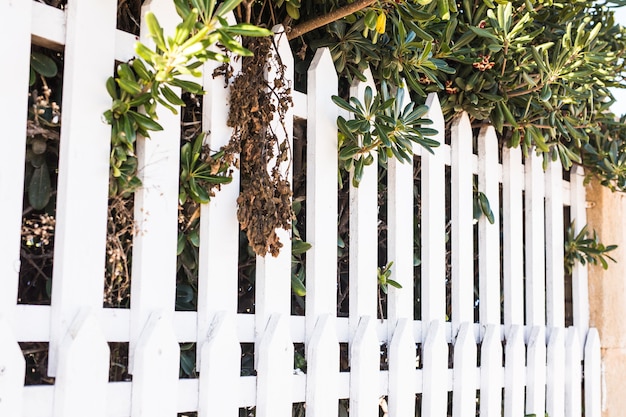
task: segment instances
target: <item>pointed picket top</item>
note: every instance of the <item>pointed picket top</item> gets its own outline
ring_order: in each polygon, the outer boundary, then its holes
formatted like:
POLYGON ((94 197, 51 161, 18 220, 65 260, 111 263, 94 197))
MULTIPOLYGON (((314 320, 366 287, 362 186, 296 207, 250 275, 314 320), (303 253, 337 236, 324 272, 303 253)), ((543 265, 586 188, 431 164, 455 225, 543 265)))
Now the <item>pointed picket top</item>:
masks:
POLYGON ((148 322, 138 341, 135 353, 135 364, 133 376, 133 385, 131 403, 132 417, 170 417, 176 415, 177 407, 180 348, 175 335, 170 316, 159 310, 150 315, 148 322))
POLYGON ((331 96, 338 94, 338 81, 331 54, 327 47, 317 50, 308 72, 308 88, 307 101, 308 113, 306 137, 307 141, 306 222, 306 239, 312 246, 306 253, 307 292, 306 297, 306 341, 310 340, 319 316, 325 314, 336 314, 337 268, 337 222, 330 219, 336 219, 338 211, 337 192, 337 171, 338 167, 337 150, 337 127, 338 107, 332 103, 331 96))
POLYGON ((319 318, 307 347, 307 372, 306 395, 306 415, 310 417, 325 417, 338 415, 339 347, 334 322, 335 318, 329 313, 319 318))
POLYGON ((512 325, 507 335, 505 351, 504 394, 504 415, 508 417, 522 417, 524 414, 524 393, 526 377, 525 372, 525 357, 524 330, 522 326, 518 325, 512 325))
POLYGON ((565 326, 564 314, 565 310, 564 277, 564 262, 563 258, 564 236, 563 205, 563 168, 561 162, 558 160, 549 162, 545 177, 546 198, 545 202, 546 243, 546 315, 548 328, 565 326))
POLYGON ((94 313, 84 308, 77 316, 70 327, 60 347, 54 394, 54 407, 53 416, 58 417, 78 417, 86 414, 96 417, 106 417, 107 388, 108 382, 110 349, 94 313))
POLYGON ((416 365, 416 345, 413 336, 413 321, 407 318, 400 318, 397 322, 389 347, 388 359, 389 363, 388 405, 390 415, 395 416, 404 415, 411 416, 415 415, 415 399, 416 389, 415 385, 416 365))
MULTIPOLYGON (((353 187, 352 182, 353 172, 350 173, 350 185, 349 232, 350 239, 349 254, 349 277, 350 283, 349 304, 349 316, 351 335, 355 332, 361 316, 377 317, 377 280, 378 236, 377 232, 378 218, 378 196, 377 153, 372 153, 374 160, 370 166, 365 168, 359 187, 353 187)), ((369 68, 363 73, 367 80, 365 83, 359 82, 356 78, 350 89, 350 95, 363 101, 365 87, 370 86, 375 93, 376 89, 371 72, 369 68)))
POLYGON ((220 312, 215 317, 209 330, 207 340, 203 342, 200 352, 201 360, 199 384, 198 417, 206 417, 214 415, 228 417, 234 417, 238 415, 239 407, 239 387, 241 360, 241 348, 237 336, 235 314, 231 312, 220 312))
POLYGON ((256 415, 260 417, 292 417, 292 388, 294 347, 290 337, 288 316, 281 314, 272 314, 266 327, 258 349, 257 388, 256 415))
POLYGON ((581 388, 582 368, 581 364, 582 360, 580 341, 580 336, 576 327, 568 327, 567 332, 565 346, 565 417, 578 417, 582 415, 582 392, 581 388))
POLYGON ((545 273, 544 214, 544 193, 545 183, 541 157, 532 150, 525 162, 525 215, 525 259, 526 285, 525 289, 526 317, 526 325, 531 326, 545 325, 545 273))
MULTIPOLYGON (((3 150, 0 154, 0 194, 3 202, 2 213, 0 217, 0 278, 0 316, 13 325, 13 308, 16 303, 20 265, 20 242, 24 189, 24 165, 26 145, 26 130, 27 122, 28 90, 30 57, 32 1, 2 1, 0 5, 0 37, 7 40, 3 48, 4 56, 10 57, 10 65, 0 65, 0 122, 3 132, 3 150)), ((0 415, 3 408, 0 404, 0 415)))
POLYGON ((502 404, 502 389, 503 385, 502 376, 502 348, 500 336, 500 325, 490 324, 486 326, 481 348, 481 368, 480 403, 480 415, 486 417, 497 417, 501 416, 502 404))
MULTIPOLYGON (((232 182, 223 186, 211 199, 210 204, 201 204, 200 221, 200 242, 198 268, 198 312, 197 341, 204 340, 213 321, 214 314, 218 311, 225 311, 236 313, 238 300, 238 263, 239 241, 239 223, 237 219, 237 199, 239 194, 240 172, 237 168, 231 172, 232 182)), ((232 130, 227 124, 230 107, 230 87, 225 88, 225 80, 223 75, 215 75, 214 70, 223 64, 216 61, 207 61, 202 68, 203 75, 202 82, 205 93, 202 103, 202 130, 206 132, 205 143, 215 152, 230 141, 232 130)), ((229 61, 235 76, 241 72, 241 58, 229 61)), ((197 343, 197 370, 201 367, 202 353, 202 343, 197 343)), ((231 11, 227 16, 227 21, 233 24, 237 22, 231 11)))
POLYGON ((502 150, 502 159, 503 181, 502 187, 503 227, 503 270, 504 320, 505 328, 507 332, 512 325, 524 325, 523 258, 523 222, 519 220, 523 218, 522 188, 523 184, 523 168, 520 148, 510 148, 505 145, 502 150))
POLYGON ((493 225, 485 214, 480 217, 478 223, 479 245, 479 265, 480 321, 482 325, 500 323, 500 245, 499 208, 498 153, 498 139, 493 125, 482 128, 478 137, 478 189, 487 199, 493 215, 493 225))
POLYGON ((421 317, 425 333, 432 321, 437 320, 442 322, 446 321, 446 301, 445 278, 446 271, 445 224, 445 188, 441 185, 445 183, 445 168, 443 146, 445 142, 445 124, 439 100, 436 94, 432 93, 427 97, 426 104, 429 108, 426 117, 432 120, 433 124, 429 126, 439 132, 431 138, 441 143, 439 147, 433 149, 434 153, 423 152, 421 158, 421 193, 428 198, 422 200, 421 237, 421 272, 422 276, 421 293, 422 313, 421 317))
POLYGON ((546 373, 546 359, 545 328, 542 326, 535 326, 531 329, 527 351, 527 373, 526 404, 526 414, 535 414, 538 416, 543 416, 545 412, 546 373))
POLYGON ((547 378, 546 401, 546 413, 550 416, 563 416, 565 412, 564 408, 565 402, 565 330, 561 327, 555 327, 550 332, 549 340, 547 350, 547 378))
POLYGON ((379 417, 379 377, 380 349, 376 331, 375 319, 368 316, 362 316, 360 320, 350 347, 350 393, 349 398, 351 415, 357 417, 379 417))
POLYGON ((452 407, 453 417, 476 417, 476 366, 477 350, 472 322, 464 322, 460 324, 454 347, 453 391, 453 403, 452 407))
MULTIPOLYGON (((388 331, 388 339, 390 340, 398 319, 405 318, 413 319, 414 303, 414 251, 414 235, 413 219, 414 201, 413 162, 399 161, 396 157, 388 158, 387 181, 388 191, 387 195, 388 243, 388 262, 393 262, 392 270, 392 279, 399 283, 402 288, 388 286, 387 305, 388 331)), ((403 90, 401 107, 404 109, 411 101, 409 92, 406 88, 403 90)), ((396 99, 400 98, 396 92, 396 99)), ((407 82, 403 81, 404 86, 407 82)))
POLYGON ((602 414, 602 391, 601 393, 602 381, 601 375, 602 373, 601 348, 600 340, 598 332, 596 328, 590 328, 587 335, 584 353, 584 392, 585 416, 590 417, 600 417, 602 414))
POLYGON ((422 415, 434 417, 445 417, 447 414, 447 403, 448 397, 447 393, 448 379, 448 347, 445 335, 445 324, 435 319, 430 325, 423 346, 423 369, 422 374, 423 378, 422 389, 422 415))
POLYGON ((473 218, 472 211, 468 208, 473 206, 472 129, 469 117, 465 111, 453 120, 451 128, 451 206, 451 235, 452 313, 452 333, 456 335, 462 322, 474 322, 473 304, 474 300, 473 279, 467 279, 474 276, 474 254, 473 239, 468 239, 467 236, 473 236, 473 218))
POLYGON ((0 315, 0 415, 5 416, 22 416, 22 400, 25 371, 25 361, 20 347, 16 340, 11 328, 4 317, 0 315))

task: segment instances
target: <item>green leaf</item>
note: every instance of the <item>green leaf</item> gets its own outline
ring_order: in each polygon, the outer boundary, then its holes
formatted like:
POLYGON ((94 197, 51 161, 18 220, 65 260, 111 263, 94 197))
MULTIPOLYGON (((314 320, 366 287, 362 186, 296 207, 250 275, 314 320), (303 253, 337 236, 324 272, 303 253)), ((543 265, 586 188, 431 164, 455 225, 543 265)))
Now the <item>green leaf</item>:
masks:
POLYGON ((144 16, 147 26, 152 38, 159 49, 163 51, 167 50, 163 33, 163 29, 159 24, 157 19, 153 12, 147 12, 144 16))
POLYGON ((292 244, 292 254, 295 255, 299 255, 309 250, 312 246, 310 243, 303 241, 300 239, 293 239, 292 244))
POLYGON ((148 117, 144 115, 131 110, 129 110, 128 113, 136 122, 140 127, 146 130, 155 131, 160 131, 164 129, 160 124, 148 117))
POLYGON ((58 71, 58 67, 53 59, 41 53, 37 52, 31 52, 30 64, 32 69, 39 74, 45 77, 53 77, 57 75, 58 71))
POLYGON ((36 167, 33 172, 28 187, 28 194, 29 204, 36 210, 41 210, 45 208, 49 201, 51 194, 51 183, 50 176, 47 164, 44 161, 40 166, 36 167))

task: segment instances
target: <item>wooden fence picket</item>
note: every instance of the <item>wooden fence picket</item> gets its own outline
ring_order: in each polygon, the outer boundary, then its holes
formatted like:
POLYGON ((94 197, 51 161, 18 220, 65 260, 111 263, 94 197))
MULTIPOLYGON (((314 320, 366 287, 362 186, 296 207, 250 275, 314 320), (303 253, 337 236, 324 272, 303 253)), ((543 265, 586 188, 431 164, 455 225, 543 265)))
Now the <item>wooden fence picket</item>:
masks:
POLYGON ((483 417, 497 417, 501 416, 502 406, 502 389, 503 383, 502 352, 502 348, 500 336, 500 330, 498 325, 488 324, 486 328, 480 352, 481 356, 481 373, 480 396, 480 415, 483 417))
POLYGON ((565 417, 578 417, 582 415, 582 394, 581 385, 582 369, 581 365, 582 357, 580 341, 577 327, 568 327, 567 332, 565 346, 565 417))
POLYGON ((237 336, 235 314, 231 312, 221 312, 215 315, 206 339, 201 345, 200 356, 200 365, 198 412, 198 417, 206 417, 214 415, 226 417, 238 417, 239 408, 240 369, 241 365, 241 348, 237 336))
MULTIPOLYGON (((283 245, 279 254, 275 257, 269 254, 256 257, 255 302, 255 339, 258 345, 267 326, 270 316, 274 314, 290 315, 290 309, 291 280, 291 230, 277 229, 275 234, 283 245)), ((271 83, 275 78, 280 78, 278 66, 282 64, 286 67, 284 83, 291 87, 293 83, 293 58, 283 26, 279 24, 273 28, 275 49, 269 58, 270 63, 266 79, 271 83)), ((293 108, 285 113, 284 128, 276 116, 271 123, 271 128, 276 135, 279 144, 286 139, 289 149, 293 149, 293 108)), ((292 163, 290 159, 280 165, 281 174, 292 184, 292 163)), ((272 105, 277 105, 276 98, 273 94, 271 99, 272 105)), ((255 362, 258 362, 258 355, 255 355, 255 362)))
POLYGON ((177 341, 169 314, 157 311, 150 316, 147 324, 141 335, 136 347, 134 371, 132 384, 131 413, 132 417, 171 417, 176 415, 177 411, 180 348, 177 341))
MULTIPOLYGON (((434 154, 423 152, 421 158, 421 194, 429 197, 422 199, 421 212, 421 297, 421 317, 424 334, 431 325, 432 321, 437 320, 443 323, 446 318, 446 295, 445 280, 446 266, 445 255, 446 251, 445 242, 446 233, 445 225, 445 176, 444 153, 441 146, 434 149, 434 154)), ((434 94, 430 94, 425 102, 429 109, 426 117, 431 119, 434 123, 430 126, 439 132, 432 138, 443 144, 445 140, 445 124, 438 97, 434 94)))
POLYGON ((60 142, 52 291, 48 372, 52 376, 56 374, 59 347, 76 315, 83 306, 95 309, 102 309, 103 287, 103 267, 105 263, 105 252, 111 127, 102 121, 102 112, 111 107, 111 98, 105 88, 106 81, 111 75, 115 49, 114 40, 116 16, 116 5, 111 2, 75 2, 67 11, 67 42, 65 50, 62 125, 60 142), (99 37, 93 38, 93 33, 98 33, 99 37))
MULTIPOLYGON (((237 310, 238 297, 239 225, 237 217, 237 199, 239 195, 240 172, 237 168, 232 173, 232 183, 222 186, 208 204, 202 204, 200 210, 200 240, 198 270, 198 283, 197 358, 196 367, 200 370, 203 354, 201 356, 202 342, 206 337, 216 312, 225 311, 235 314, 237 310)), ((203 87, 206 92, 202 104, 202 130, 206 132, 205 143, 212 151, 216 151, 229 142, 232 134, 232 128, 227 126, 229 107, 230 88, 225 88, 225 80, 223 75, 214 75, 214 70, 222 64, 212 61, 204 64, 203 71, 203 87)), ((229 63, 235 76, 239 74, 241 67, 241 60, 233 60, 229 63)), ((234 16, 230 12, 228 20, 234 20, 234 16)))
MULTIPOLYGON (((587 267, 577 262, 572 271, 572 290, 573 324, 578 328, 581 341, 581 351, 582 351, 589 326, 589 300, 588 277, 588 271, 587 267)), ((570 199, 571 207, 570 219, 575 223, 574 233, 578 234, 587 222, 586 215, 586 194, 584 182, 584 170, 578 166, 573 168, 570 177, 570 189, 571 195, 570 199)))
POLYGON ((55 384, 53 417, 77 417, 87 415, 97 417, 103 417, 107 415, 106 399, 109 370, 109 347, 97 320, 93 313, 84 308, 77 316, 70 327, 59 349, 59 359, 55 384))
MULTIPOLYGON (((349 185, 350 198, 349 209, 349 275, 350 279, 349 306, 349 321, 352 338, 355 332, 362 316, 377 317, 377 297, 378 293, 377 280, 378 241, 377 231, 378 219, 377 210, 378 176, 376 167, 378 163, 377 154, 373 153, 374 160, 368 170, 364 169, 362 178, 358 187, 352 186, 353 170, 350 174, 349 185)), ((350 89, 350 95, 363 101, 365 89, 369 86, 375 91, 375 86, 371 72, 368 68, 364 73, 367 80, 364 84, 355 80, 350 89)))
POLYGON ((452 417, 476 417, 476 368, 477 348, 472 324, 468 322, 461 323, 454 347, 453 389, 452 417))
POLYGON ((527 366, 526 389, 526 414, 535 414, 538 416, 543 416, 545 412, 546 370, 546 359, 545 328, 542 326, 534 326, 531 330, 528 343, 527 352, 527 366))
POLYGON ((388 359, 389 361, 388 408, 391 416, 415 416, 415 398, 416 388, 414 383, 416 371, 416 345, 413 337, 412 320, 405 318, 401 318, 397 322, 389 347, 388 359))
MULTIPOLYGON (((402 288, 397 288, 393 286, 388 286, 387 302, 388 340, 391 340, 392 335, 396 330, 396 322, 403 317, 413 319, 414 287, 413 273, 414 269, 413 243, 414 239, 414 228, 408 226, 414 223, 414 197, 413 162, 401 162, 396 158, 390 158, 388 162, 387 179, 387 189, 388 231, 387 240, 388 262, 393 262, 391 269, 393 279, 400 284, 402 288)), ((404 91, 402 109, 411 102, 409 91, 404 91)), ((396 94, 396 99, 400 98, 396 94)))
POLYGON ((425 338, 422 351, 423 360, 422 409, 422 414, 431 417, 445 417, 447 412, 448 388, 448 347, 445 335, 445 326, 442 322, 435 320, 431 324, 425 338))
POLYGON ((379 413, 379 369, 380 353, 379 343, 377 338, 374 318, 367 316, 363 316, 360 320, 350 347, 350 362, 351 366, 350 379, 350 414, 356 417, 378 417, 379 413))
POLYGON ((526 380, 525 357, 524 332, 523 327, 519 325, 513 325, 510 329, 507 335, 505 352, 504 395, 504 417, 523 417, 525 408, 524 399, 524 389, 526 380))
POLYGON ((0 286, 0 316, 12 326, 17 295, 20 264, 20 236, 22 217, 24 185, 24 162, 26 146, 26 136, 27 116, 28 96, 26 92, 28 88, 31 39, 31 17, 32 1, 17 1, 9 2, 3 1, 0 5, 0 36, 4 39, 9 39, 4 48, 5 57, 10 57, 11 65, 0 65, 0 124, 3 128, 3 150, 0 154, 0 194, 3 200, 2 216, 0 216, 0 286))
POLYGON ((292 389, 293 367, 294 348, 290 338, 288 321, 286 316, 281 314, 272 314, 269 319, 268 325, 264 332, 258 349, 257 384, 256 413, 257 417, 292 417, 292 389))
POLYGON ((338 390, 339 368, 339 345, 334 324, 335 317, 329 313, 319 318, 307 347, 306 413, 307 417, 322 417, 338 415, 338 390))
POLYGON ((546 412, 549 416, 561 416, 565 414, 565 379, 565 342, 564 329, 560 327, 554 327, 550 333, 547 351, 547 367, 546 412))
POLYGON ((492 126, 481 128, 478 138, 478 191, 483 193, 489 202, 494 222, 490 223, 486 215, 482 215, 478 220, 479 243, 479 294, 480 300, 479 304, 481 328, 482 331, 485 325, 500 323, 500 257, 499 194, 498 169, 498 140, 495 130, 492 126))
POLYGON ((451 241, 452 317, 452 334, 456 335, 462 322, 474 322, 474 296, 473 279, 469 279, 474 273, 473 213, 469 208, 473 206, 472 136, 471 124, 467 113, 462 113, 460 117, 455 118, 451 127, 451 241))
POLYGON ((13 334, 13 331, 8 322, 4 317, 0 315, 0 415, 5 416, 21 416, 24 386, 25 368, 26 366, 24 357, 20 348, 13 334))
MULTIPOLYGON (((132 263, 129 364, 130 373, 134 372, 134 362, 135 350, 151 315, 158 310, 167 315, 172 315, 175 309, 177 236, 178 232, 178 206, 180 146, 180 116, 172 112, 160 105, 157 110, 163 131, 151 132, 150 139, 138 138, 137 142, 138 176, 143 185, 134 194, 134 217, 136 229, 133 239, 132 263)), ((152 0, 142 6, 142 16, 152 11, 157 17, 165 33, 173 33, 179 18, 171 1, 167 0, 152 0)), ((140 41, 147 45, 154 46, 144 19, 142 23, 140 41)), ((179 88, 171 88, 178 96, 181 92, 179 88)))
POLYGON ((512 325, 524 325, 524 300, 523 277, 524 268, 523 261, 523 222, 519 220, 523 218, 522 188, 523 182, 523 168, 521 162, 521 149, 517 148, 511 148, 504 146, 502 150, 503 190, 503 274, 504 318, 505 329, 508 332, 512 325))
POLYGON ((525 283, 526 325, 531 326, 545 325, 545 269, 544 218, 544 193, 545 183, 543 177, 542 158, 536 154, 533 149, 525 161, 525 209, 524 213, 525 231, 525 283))
POLYGON ((563 167, 558 159, 549 163, 545 176, 546 198, 545 203, 546 237, 546 324, 549 330, 553 327, 563 327, 565 323, 564 315, 565 309, 565 296, 563 247, 564 243, 563 200, 563 167))
POLYGON ((602 373, 601 348, 598 331, 594 328, 590 328, 588 333, 584 351, 584 415, 587 417, 600 417, 602 414, 602 396, 601 389, 602 379, 601 375, 602 373))
POLYGON ((337 171, 338 167, 337 152, 337 124, 338 108, 331 102, 331 96, 338 94, 338 80, 335 74, 334 66, 330 52, 326 47, 317 51, 308 71, 308 90, 307 149, 306 232, 306 240, 313 246, 306 253, 307 294, 306 299, 306 341, 309 340, 319 317, 324 314, 336 314, 337 270, 337 171))

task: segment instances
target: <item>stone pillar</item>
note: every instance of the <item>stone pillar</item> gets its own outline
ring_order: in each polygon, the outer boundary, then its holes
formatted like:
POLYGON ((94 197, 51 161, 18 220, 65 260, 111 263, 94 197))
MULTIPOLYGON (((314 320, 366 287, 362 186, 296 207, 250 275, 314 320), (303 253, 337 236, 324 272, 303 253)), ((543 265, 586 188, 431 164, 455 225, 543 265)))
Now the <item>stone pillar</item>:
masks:
POLYGON ((595 327, 599 330, 602 347, 603 375, 602 379, 603 417, 622 417, 626 408, 626 395, 624 395, 624 378, 626 374, 626 193, 612 192, 594 180, 587 186, 587 195, 588 207, 587 211, 589 230, 596 230, 602 243, 619 245, 617 249, 611 252, 611 256, 617 260, 617 264, 610 262, 608 270, 603 270, 601 266, 590 266, 589 275, 590 326, 595 327))

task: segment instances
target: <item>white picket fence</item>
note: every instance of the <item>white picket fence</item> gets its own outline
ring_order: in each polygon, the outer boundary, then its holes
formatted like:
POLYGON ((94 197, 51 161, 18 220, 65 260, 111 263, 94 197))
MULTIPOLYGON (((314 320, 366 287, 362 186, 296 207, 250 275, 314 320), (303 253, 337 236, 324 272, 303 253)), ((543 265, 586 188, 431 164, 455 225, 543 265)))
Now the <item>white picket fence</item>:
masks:
MULTIPOLYGON (((378 416, 380 397, 386 397, 389 416, 446 417, 450 400, 453 417, 486 416, 601 416, 600 345, 597 330, 588 328, 587 268, 577 266, 573 279, 574 327, 564 328, 563 206, 569 206, 578 226, 585 225, 585 191, 580 168, 565 182, 558 161, 544 173, 539 158, 530 156, 523 165, 519 149, 500 149, 492 127, 480 131, 477 155, 472 150, 472 131, 466 114, 452 125, 451 144, 436 148, 434 155, 415 149, 421 161, 421 320, 414 320, 413 225, 413 166, 390 162, 388 172, 388 260, 394 262, 393 276, 404 288, 390 288, 385 321, 377 319, 377 170, 367 170, 359 188, 350 190, 350 317, 337 318, 337 155, 336 108, 329 97, 337 92, 337 80, 329 51, 319 50, 308 72, 308 95, 295 94, 293 114, 307 119, 307 240, 313 245, 307 255, 306 316, 290 316, 290 246, 287 232, 281 235, 285 245, 279 257, 257 258, 255 314, 237 314, 238 223, 236 217, 237 177, 202 208, 198 312, 174 312, 180 117, 161 110, 160 122, 166 129, 140 144, 139 156, 143 187, 135 196, 135 218, 142 231, 135 236, 130 309, 104 309, 102 300, 110 129, 100 116, 111 103, 104 86, 115 61, 132 58, 134 36, 115 30, 117 1, 73 0, 65 12, 29 0, 0 1, 0 37, 5 40, 5 64, 0 67, 0 121, 5 139, 0 157, 0 194, 3 202, 0 220, 0 416, 138 416, 155 417, 197 411, 199 416, 237 416, 241 407, 256 407, 257 417, 291 417, 293 403, 306 402, 306 416, 338 416, 339 399, 348 399, 351 416, 378 416), (29 55, 31 43, 66 46, 56 235, 51 306, 16 305, 17 293, 29 55), (17 342, 49 342, 49 376, 56 376, 54 385, 24 386, 24 359, 17 342), (132 381, 108 383, 109 342, 130 342, 132 381), (495 225, 479 219, 479 248, 473 248, 472 183, 474 174, 494 209, 495 225), (445 166, 451 166, 451 317, 446 317, 445 166), (199 379, 179 379, 179 343, 197 341, 199 379), (240 343, 255 343, 256 376, 240 376, 240 343), (306 344, 307 373, 293 373, 294 343, 306 344), (474 322, 474 253, 479 253, 479 323, 474 322), (349 343, 350 372, 339 372, 339 343, 349 343), (381 345, 387 345, 388 370, 380 371, 381 345)), ((208 67, 205 72, 204 127, 214 149, 227 140, 231 131, 225 124, 228 92, 208 67)), ((170 0, 153 0, 148 3, 168 32, 178 21, 170 0)), ((429 95, 427 103, 442 144, 445 128, 437 96, 429 95)), ((286 38, 278 34, 277 40, 284 64, 294 68, 286 38)))

